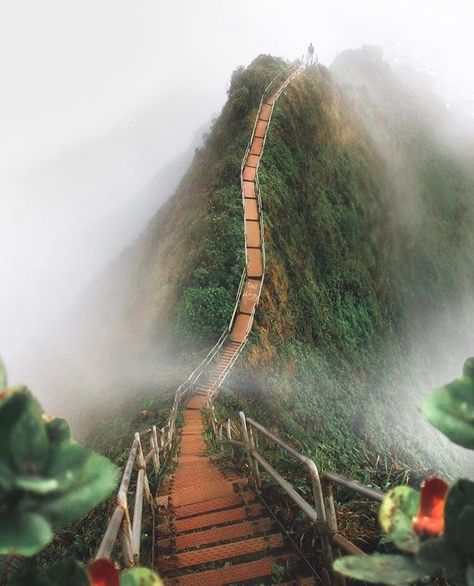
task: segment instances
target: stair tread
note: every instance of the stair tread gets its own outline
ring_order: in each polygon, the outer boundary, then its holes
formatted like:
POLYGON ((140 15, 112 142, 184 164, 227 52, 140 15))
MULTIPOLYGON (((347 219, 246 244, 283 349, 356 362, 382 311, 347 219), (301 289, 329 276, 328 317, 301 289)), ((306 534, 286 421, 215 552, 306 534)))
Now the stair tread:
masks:
POLYGON ((178 552, 170 558, 164 561, 160 566, 163 571, 169 571, 182 568, 190 567, 223 560, 231 559, 264 551, 281 548, 284 543, 283 536, 279 533, 275 533, 267 536, 261 536, 239 541, 208 547, 198 549, 187 552, 178 552))
POLYGON ((275 529, 275 522, 268 518, 261 518, 263 519, 249 520, 219 527, 215 527, 208 529, 176 536, 175 545, 177 551, 194 547, 200 547, 210 544, 233 540, 248 536, 255 536, 275 529))
POLYGON ((218 586, 257 579, 272 576, 274 565, 283 563, 288 560, 296 558, 292 555, 274 557, 270 556, 251 561, 198 572, 194 572, 166 580, 166 585, 193 586, 218 586))

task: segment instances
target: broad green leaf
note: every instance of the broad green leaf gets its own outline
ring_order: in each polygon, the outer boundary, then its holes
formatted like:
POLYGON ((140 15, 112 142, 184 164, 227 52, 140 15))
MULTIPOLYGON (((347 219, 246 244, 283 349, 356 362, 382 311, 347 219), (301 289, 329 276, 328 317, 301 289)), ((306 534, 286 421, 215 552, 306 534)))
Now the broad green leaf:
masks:
POLYGON ((46 573, 52 584, 59 586, 59 585, 70 586, 90 586, 89 576, 85 567, 82 563, 71 558, 67 558, 49 568, 47 568, 46 573))
POLYGON ((419 538, 412 527, 412 521, 417 512, 419 507, 420 497, 418 491, 406 486, 401 486, 393 489, 385 496, 379 511, 379 520, 382 528, 399 549, 412 553, 417 551, 419 544, 419 538))
POLYGON ((30 567, 21 570, 13 575, 8 582, 8 586, 58 586, 57 584, 53 584, 47 575, 46 571, 44 569, 35 567, 30 567))
POLYGON ((11 489, 14 485, 15 477, 14 473, 10 466, 6 465, 5 463, 0 460, 0 489, 7 491, 11 489))
POLYGON ((444 535, 449 543, 455 547, 463 547, 460 541, 459 528, 459 522, 465 508, 469 506, 474 506, 474 483, 466 479, 460 479, 453 485, 448 493, 445 506, 445 522, 444 535))
POLYGON ((39 405, 32 399, 28 400, 22 413, 11 432, 10 437, 10 448, 13 461, 17 469, 28 474, 38 475, 41 471, 48 455, 49 441, 39 405))
POLYGON ((45 499, 40 508, 41 513, 52 522, 53 526, 62 526, 82 516, 106 498, 118 484, 118 470, 115 465, 105 458, 97 454, 91 452, 82 470, 80 480, 65 493, 57 496, 52 496, 45 499))
POLYGON ((458 528, 460 545, 466 556, 474 559, 474 506, 468 505, 463 510, 459 520, 459 524, 458 528))
POLYGON ((41 494, 47 494, 56 491, 58 488, 58 481, 55 479, 48 479, 40 477, 30 476, 20 476, 15 478, 15 486, 19 489, 34 493, 41 494))
POLYGON ((473 370, 474 359, 470 358, 465 363, 462 377, 434 391, 422 402, 422 411, 425 417, 440 431, 448 437, 451 441, 468 449, 474 449, 474 383, 473 370))
POLYGON ((9 392, 8 397, 0 401, 0 462, 7 466, 13 466, 12 455, 11 435, 15 426, 26 409, 29 399, 28 394, 22 392, 18 393, 13 393, 9 392))
POLYGON ((8 583, 8 586, 90 586, 90 583, 87 572, 83 565, 79 562, 68 558, 50 567, 44 568, 32 567, 22 570, 14 575, 8 583))
POLYGON ((37 553, 52 540, 53 534, 50 524, 41 515, 34 513, 13 513, 3 514, 0 518, 0 554, 18 554, 26 556, 31 556, 37 553))
POLYGON ((383 584, 409 584, 427 575, 426 570, 418 565, 411 556, 395 555, 374 555, 370 556, 345 556, 335 561, 333 565, 334 570, 355 579, 372 583, 383 584))
POLYGON ((464 564, 462 559, 458 552, 443 538, 434 538, 423 541, 416 555, 416 561, 421 567, 425 568, 427 573, 432 574, 443 568, 447 575, 452 577, 461 575, 464 570, 464 564))
POLYGON ((468 567, 466 574, 467 586, 474 586, 474 565, 470 564, 468 567))
POLYGON ((86 471, 85 466, 92 454, 92 452, 77 442, 71 441, 65 441, 51 447, 50 451, 49 460, 44 472, 47 477, 56 479, 58 483, 60 491, 64 491, 75 484, 84 480, 84 475, 86 471))
POLYGON ((52 443, 58 443, 62 442, 71 438, 71 433, 69 425, 65 419, 59 418, 54 418, 46 424, 46 428, 49 438, 52 443))
POLYGON ((120 579, 120 586, 165 586, 161 580, 158 575, 151 570, 147 568, 134 568, 134 569, 127 571, 123 573, 120 579))

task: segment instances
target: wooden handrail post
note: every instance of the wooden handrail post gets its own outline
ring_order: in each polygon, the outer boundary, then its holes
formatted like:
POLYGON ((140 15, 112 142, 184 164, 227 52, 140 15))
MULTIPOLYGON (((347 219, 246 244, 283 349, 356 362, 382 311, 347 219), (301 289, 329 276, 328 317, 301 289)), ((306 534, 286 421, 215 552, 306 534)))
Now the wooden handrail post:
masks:
POLYGON ((126 494, 121 492, 118 497, 118 504, 124 511, 120 530, 124 563, 125 567, 132 567, 134 564, 134 559, 133 542, 130 518, 126 494))
POLYGON ((254 473, 254 468, 253 461, 250 444, 245 414, 241 411, 239 414, 239 418, 241 422, 243 439, 245 446, 247 455, 247 459, 249 467, 250 474, 256 489, 256 481, 254 473))
MULTIPOLYGON (((337 534, 338 530, 337 522, 337 518, 333 494, 333 489, 332 482, 328 479, 323 477, 321 486, 322 488, 323 496, 329 534, 329 538, 331 546, 331 555, 332 559, 340 557, 341 553, 339 548, 333 543, 333 536, 337 534)), ((344 576, 341 574, 336 574, 332 573, 333 582, 338 586, 345 586, 346 582, 344 576)))
POLYGON ((155 474, 158 474, 160 466, 159 451, 157 432, 156 426, 154 424, 152 427, 152 436, 151 436, 153 440, 154 454, 153 458, 155 474))
POLYGON ((256 448, 253 431, 252 426, 251 425, 249 428, 249 442, 252 455, 253 463, 254 463, 255 478, 255 482, 258 490, 262 489, 261 488, 261 484, 260 473, 258 463, 256 459, 253 456, 256 450, 256 448))

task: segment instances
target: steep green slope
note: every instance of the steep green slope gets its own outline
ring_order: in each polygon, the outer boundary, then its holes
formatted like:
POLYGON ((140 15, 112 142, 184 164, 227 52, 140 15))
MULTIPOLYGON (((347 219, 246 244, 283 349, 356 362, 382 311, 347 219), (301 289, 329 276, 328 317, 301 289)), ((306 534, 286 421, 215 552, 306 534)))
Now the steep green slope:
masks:
MULTIPOLYGON (((474 178, 450 125, 448 110, 424 87, 415 89, 382 61, 374 61, 362 52, 342 53, 330 71, 321 66, 308 69, 291 84, 276 106, 260 173, 265 212, 268 267, 255 330, 228 388, 259 414, 268 414, 267 422, 287 434, 325 465, 356 471, 366 462, 365 450, 405 459, 421 467, 443 459, 444 444, 423 427, 415 407, 422 392, 456 374, 474 342, 472 291, 474 260, 472 231, 474 178), (418 442, 410 439, 414 425, 425 433, 418 442)), ((228 101, 173 198, 151 220, 146 231, 94 286, 76 337, 86 344, 87 386, 95 391, 90 411, 112 397, 133 394, 155 387, 165 369, 180 367, 180 374, 191 369, 228 323, 243 263, 243 226, 239 178, 241 158, 250 134, 261 92, 284 62, 261 55, 247 69, 239 68, 232 77, 228 101)), ((68 351, 63 361, 68 370, 72 353, 68 351)))
POLYGON ((401 459, 416 467, 441 466, 452 470, 448 448, 422 421, 416 409, 422 392, 454 375, 474 345, 473 283, 474 271, 473 210, 474 178, 458 150, 454 135, 447 141, 448 111, 430 94, 416 92, 385 63, 368 60, 362 52, 354 52, 335 62, 338 82, 346 76, 352 84, 343 88, 325 68, 312 68, 294 82, 277 106, 260 174, 266 212, 268 268, 256 332, 246 360, 256 367, 235 375, 233 384, 246 389, 246 408, 299 443, 324 466, 364 476, 364 469, 377 454, 401 459), (354 73, 351 62, 355 59, 364 64, 354 73))

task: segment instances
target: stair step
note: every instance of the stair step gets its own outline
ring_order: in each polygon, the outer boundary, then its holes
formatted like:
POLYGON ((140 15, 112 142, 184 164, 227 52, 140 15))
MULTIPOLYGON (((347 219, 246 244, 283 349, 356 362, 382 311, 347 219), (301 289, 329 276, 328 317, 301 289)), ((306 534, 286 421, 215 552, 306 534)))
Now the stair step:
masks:
POLYGON ((194 572, 166 580, 166 584, 170 586, 223 586, 227 584, 232 584, 245 581, 260 579, 273 574, 273 567, 278 564, 282 564, 289 560, 295 559, 295 555, 285 555, 276 557, 266 557, 251 561, 233 565, 227 565, 223 567, 199 572, 194 572))
POLYGON ((161 571, 171 571, 176 569, 190 567, 218 561, 231 559, 246 555, 249 555, 282 547, 284 542, 281 533, 275 533, 268 536, 251 538, 251 539, 224 544, 182 553, 177 553, 171 558, 160 564, 161 571))
POLYGON ((320 583, 321 582, 317 582, 315 576, 310 576, 312 577, 304 577, 295 579, 288 582, 280 583, 280 585, 278 586, 314 586, 320 583))
POLYGON ((175 546, 177 550, 181 550, 228 541, 233 541, 243 537, 251 536, 255 536, 261 533, 266 533, 275 529, 275 524, 269 517, 252 521, 247 521, 221 527, 218 527, 177 536, 175 540, 175 546))
POLYGON ((253 492, 247 491, 241 494, 237 494, 230 496, 216 498, 189 505, 178 507, 173 510, 176 519, 180 519, 211 512, 216 512, 220 510, 226 509, 240 505, 244 505, 248 503, 254 502, 256 498, 253 492))
POLYGON ((212 512, 183 519, 179 519, 175 520, 175 526, 177 532, 191 531, 196 529, 220 525, 227 523, 245 520, 249 517, 255 517, 262 516, 263 510, 259 504, 254 504, 247 507, 240 507, 216 512, 212 512))

